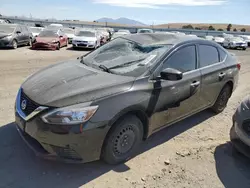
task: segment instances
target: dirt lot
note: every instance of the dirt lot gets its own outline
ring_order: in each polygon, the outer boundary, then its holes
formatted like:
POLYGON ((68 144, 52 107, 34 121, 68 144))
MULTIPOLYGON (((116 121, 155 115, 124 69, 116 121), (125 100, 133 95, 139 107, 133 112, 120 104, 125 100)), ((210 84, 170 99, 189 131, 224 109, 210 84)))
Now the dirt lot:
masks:
POLYGON ((122 188, 135 187, 147 187, 151 188, 155 187, 202 188, 218 188, 222 187, 231 188, 250 188, 250 160, 249 160, 233 151, 229 139, 229 130, 232 124, 231 119, 233 113, 239 102, 250 92, 250 48, 246 51, 234 51, 242 62, 239 85, 229 102, 228 106, 224 112, 215 116, 209 111, 205 111, 200 113, 157 133, 144 143, 140 150, 140 154, 126 163, 118 166, 109 166, 99 161, 87 164, 76 165, 57 163, 48 161, 44 161, 35 157, 19 136, 15 128, 13 110, 14 103, 17 91, 21 84, 27 76, 36 71, 40 68, 59 61, 75 58, 81 54, 86 53, 85 51, 75 51, 68 49, 62 49, 59 51, 32 51, 25 47, 14 50, 0 50, 0 57, 0 158, 0 188, 49 188, 106 187, 122 188))

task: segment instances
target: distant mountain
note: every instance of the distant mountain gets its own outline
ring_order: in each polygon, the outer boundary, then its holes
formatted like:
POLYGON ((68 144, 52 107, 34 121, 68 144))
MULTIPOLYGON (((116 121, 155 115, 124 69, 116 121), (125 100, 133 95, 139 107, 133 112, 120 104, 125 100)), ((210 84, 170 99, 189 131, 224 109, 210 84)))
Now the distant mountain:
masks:
POLYGON ((116 19, 108 18, 101 18, 95 21, 99 22, 103 22, 114 23, 128 25, 142 26, 146 26, 147 25, 138 21, 126 18, 120 18, 116 19))

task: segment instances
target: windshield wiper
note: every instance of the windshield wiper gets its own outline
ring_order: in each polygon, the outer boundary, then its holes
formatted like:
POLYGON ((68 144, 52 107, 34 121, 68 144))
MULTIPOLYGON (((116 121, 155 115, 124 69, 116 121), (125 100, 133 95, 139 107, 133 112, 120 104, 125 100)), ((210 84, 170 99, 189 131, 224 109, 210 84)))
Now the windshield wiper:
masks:
POLYGON ((104 71, 110 73, 112 73, 109 68, 108 68, 104 65, 99 65, 98 67, 104 71))

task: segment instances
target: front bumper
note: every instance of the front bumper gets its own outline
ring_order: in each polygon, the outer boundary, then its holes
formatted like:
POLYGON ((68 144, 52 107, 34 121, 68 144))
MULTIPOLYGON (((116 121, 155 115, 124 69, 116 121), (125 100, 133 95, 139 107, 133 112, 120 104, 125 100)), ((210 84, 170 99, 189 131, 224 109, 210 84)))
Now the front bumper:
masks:
POLYGON ((234 123, 230 131, 230 138, 231 142, 236 149, 240 152, 246 156, 250 158, 250 145, 247 143, 250 142, 250 138, 238 127, 239 126, 234 124, 236 123, 234 123))
POLYGON ((51 43, 46 43, 36 42, 32 44, 32 49, 47 50, 45 49, 49 50, 48 49, 52 50, 56 50, 57 46, 56 42, 55 44, 51 43))
POLYGON ((0 39, 0 48, 12 47, 12 41, 8 40, 6 40, 0 39))
MULTIPOLYGON (((101 151, 104 140, 107 133, 109 129, 104 123, 96 123, 94 124, 90 122, 86 123, 83 127, 96 127, 91 129, 76 132, 79 126, 72 127, 67 133, 58 125, 50 125, 43 122, 39 114, 35 116, 29 120, 25 121, 16 110, 15 117, 16 119, 17 129, 21 136, 27 144, 34 152, 38 157, 45 159, 61 161, 69 163, 84 163, 94 161, 100 159, 101 151)), ((40 113, 43 114, 43 112, 40 113)))
POLYGON ((92 49, 96 47, 96 45, 91 43, 92 44, 87 43, 79 42, 72 41, 72 43, 73 47, 78 48, 87 48, 92 49))

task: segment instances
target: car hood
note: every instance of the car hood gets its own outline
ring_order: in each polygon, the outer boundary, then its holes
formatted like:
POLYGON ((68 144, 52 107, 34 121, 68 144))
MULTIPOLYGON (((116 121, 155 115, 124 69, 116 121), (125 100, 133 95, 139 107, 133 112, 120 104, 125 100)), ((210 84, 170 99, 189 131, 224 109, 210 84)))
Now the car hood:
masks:
POLYGON ((85 41, 96 41, 96 37, 88 37, 80 36, 76 36, 72 39, 74 40, 85 41))
POLYGON ((36 37, 36 42, 42 42, 46 43, 51 42, 58 41, 58 38, 56 37, 36 37))
POLYGON ((223 38, 217 37, 213 39, 215 40, 213 41, 220 42, 224 42, 225 39, 223 38))
POLYGON ((73 34, 66 34, 68 38, 72 38, 76 36, 73 34))
POLYGON ((41 105, 47 106, 60 107, 67 106, 79 103, 88 102, 104 97, 118 93, 123 92, 131 88, 133 83, 134 79, 133 77, 129 77, 112 74, 97 70, 86 66, 80 63, 78 59, 66 62, 58 63, 41 70, 34 74, 29 77, 22 85, 23 92, 32 100, 37 103, 41 105))
POLYGON ((0 33, 0 39, 5 38, 3 37, 9 36, 12 34, 10 33, 0 33))

